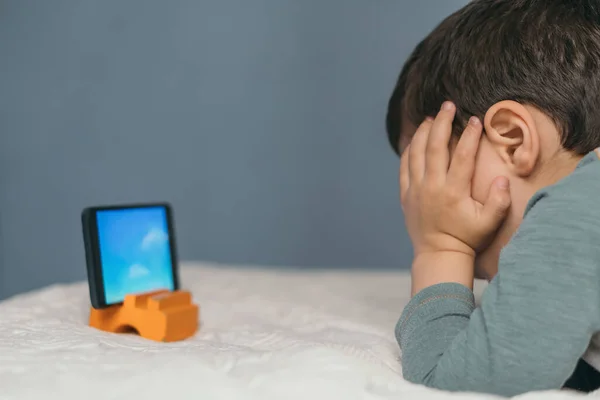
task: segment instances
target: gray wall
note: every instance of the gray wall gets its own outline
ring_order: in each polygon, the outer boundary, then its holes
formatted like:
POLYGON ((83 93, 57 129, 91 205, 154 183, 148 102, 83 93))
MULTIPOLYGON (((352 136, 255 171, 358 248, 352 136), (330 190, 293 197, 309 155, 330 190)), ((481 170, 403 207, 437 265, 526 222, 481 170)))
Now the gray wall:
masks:
POLYGON ((387 146, 383 126, 386 101, 405 57, 418 40, 446 15, 467 0, 410 1, 398 0, 136 0, 0 0, 0 298, 52 283, 85 279, 85 267, 79 218, 82 207, 94 204, 156 200, 170 200, 175 208, 181 259, 235 263, 309 267, 408 267, 411 251, 397 201, 397 160, 387 146))

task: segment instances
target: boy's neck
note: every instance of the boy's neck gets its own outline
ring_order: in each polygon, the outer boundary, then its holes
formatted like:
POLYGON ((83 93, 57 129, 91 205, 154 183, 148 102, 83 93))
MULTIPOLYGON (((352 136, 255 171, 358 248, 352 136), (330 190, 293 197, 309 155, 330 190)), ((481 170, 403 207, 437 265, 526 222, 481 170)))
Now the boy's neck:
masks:
POLYGON ((542 157, 535 172, 529 177, 525 179, 516 179, 511 182, 511 192, 513 193, 510 219, 514 219, 514 222, 519 225, 524 214, 527 205, 536 192, 544 188, 555 184, 573 173, 584 156, 562 150, 553 154, 549 157, 542 157))
MULTIPOLYGON (((531 198, 540 190, 544 188, 555 184, 569 175, 576 169, 579 163, 584 156, 576 155, 569 152, 561 152, 550 159, 540 164, 540 168, 533 176, 528 179, 515 179, 511 180, 511 187, 512 201, 510 213, 500 229, 498 233, 488 257, 497 257, 501 249, 509 242, 521 223, 527 206, 531 198)), ((497 272, 497 265, 495 270, 483 270, 480 272, 490 280, 497 272)))

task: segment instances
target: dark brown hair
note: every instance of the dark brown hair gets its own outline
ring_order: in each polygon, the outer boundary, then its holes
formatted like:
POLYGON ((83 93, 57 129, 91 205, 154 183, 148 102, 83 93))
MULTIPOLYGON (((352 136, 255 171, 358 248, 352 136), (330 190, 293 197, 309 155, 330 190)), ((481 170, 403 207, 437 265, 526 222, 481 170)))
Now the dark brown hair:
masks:
POLYGON ((582 155, 600 146, 600 0, 474 0, 439 24, 415 49, 405 64, 389 102, 386 121, 388 140, 397 153, 403 117, 417 126, 428 116, 435 116, 444 100, 452 100, 457 105, 457 115, 452 132, 459 136, 471 115, 483 118, 492 105, 503 100, 512 100, 535 107, 551 117, 561 132, 561 142, 564 148, 582 155))

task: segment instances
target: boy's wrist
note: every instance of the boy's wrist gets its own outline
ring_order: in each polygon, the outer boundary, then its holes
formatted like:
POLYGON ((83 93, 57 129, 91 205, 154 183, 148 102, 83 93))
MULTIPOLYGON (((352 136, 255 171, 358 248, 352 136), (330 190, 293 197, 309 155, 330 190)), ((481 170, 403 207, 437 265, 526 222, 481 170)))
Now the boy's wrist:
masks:
POLYGON ((412 296, 424 289, 431 286, 442 283, 456 283, 461 284, 472 290, 473 289, 475 256, 471 254, 460 252, 444 251, 416 254, 412 266, 412 296))

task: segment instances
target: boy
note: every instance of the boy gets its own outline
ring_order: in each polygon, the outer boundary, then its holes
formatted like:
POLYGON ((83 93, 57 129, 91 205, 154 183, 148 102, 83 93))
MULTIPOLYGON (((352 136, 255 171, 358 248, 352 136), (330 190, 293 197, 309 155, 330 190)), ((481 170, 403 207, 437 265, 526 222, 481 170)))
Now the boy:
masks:
POLYGON ((510 396, 529 391, 566 387, 589 392, 600 386, 600 160, 594 149, 600 146, 600 0, 475 0, 442 22, 415 50, 405 65, 389 103, 386 125, 391 145, 401 155, 401 202, 415 254, 412 269, 412 299, 404 310, 395 330, 402 352, 403 373, 407 380, 446 390, 484 392, 510 396), (479 308, 475 308, 472 287, 475 276, 490 280, 479 308))

